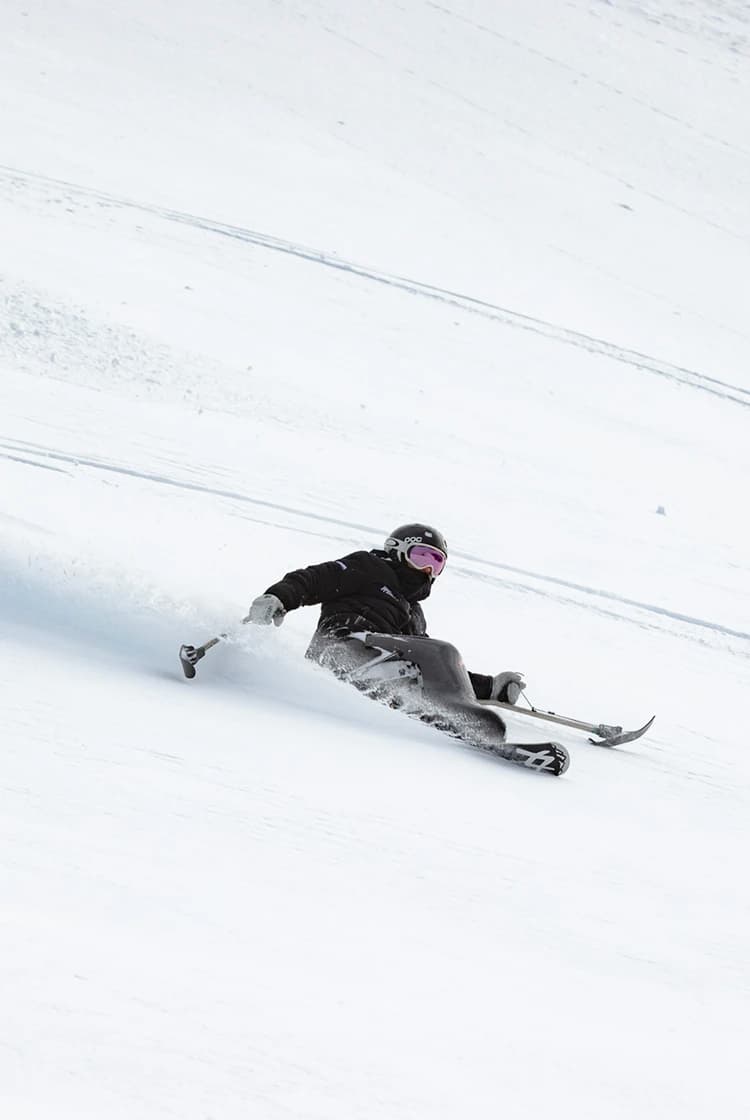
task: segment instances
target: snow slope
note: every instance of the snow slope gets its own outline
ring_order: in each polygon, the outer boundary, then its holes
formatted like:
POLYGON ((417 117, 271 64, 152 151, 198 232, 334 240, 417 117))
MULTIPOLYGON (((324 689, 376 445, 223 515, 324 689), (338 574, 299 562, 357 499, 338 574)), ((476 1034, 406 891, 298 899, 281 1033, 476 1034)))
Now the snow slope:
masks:
MULTIPOLYGON (((354 1118, 691 1117, 746 1115, 748 889, 745 862, 750 767, 741 720, 750 684, 747 499, 750 472, 747 277, 750 234, 750 21, 744 4, 690 0, 569 4, 285 2, 40 2, 0 11, 0 702, 4 735, 0 807, 0 1101, 8 1117, 354 1118), (417 516, 441 525, 452 559, 427 607, 430 633, 455 641, 474 670, 524 669, 536 705, 632 727, 658 713, 648 738, 611 752, 563 731, 573 764, 560 781, 487 759, 352 693, 303 662, 316 612, 300 610, 270 634, 236 627, 188 685, 175 662, 178 645, 234 626, 252 598, 291 567, 378 545, 392 525, 417 516)), ((516 716, 511 735, 532 740, 539 729, 516 716)))

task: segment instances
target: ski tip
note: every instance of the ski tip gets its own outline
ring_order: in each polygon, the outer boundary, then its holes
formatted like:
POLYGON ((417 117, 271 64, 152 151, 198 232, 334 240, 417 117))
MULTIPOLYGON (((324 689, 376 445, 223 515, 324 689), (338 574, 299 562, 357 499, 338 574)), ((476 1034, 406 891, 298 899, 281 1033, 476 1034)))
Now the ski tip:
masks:
POLYGON ((592 744, 612 747, 634 741, 639 738, 647 732, 655 721, 656 716, 654 715, 641 727, 633 731, 618 734, 600 739, 588 739, 592 744))
POLYGON ((525 744, 505 744, 505 753, 501 755, 530 769, 541 771, 558 776, 563 774, 568 770, 570 763, 569 753, 563 745, 553 741, 548 742, 525 744))

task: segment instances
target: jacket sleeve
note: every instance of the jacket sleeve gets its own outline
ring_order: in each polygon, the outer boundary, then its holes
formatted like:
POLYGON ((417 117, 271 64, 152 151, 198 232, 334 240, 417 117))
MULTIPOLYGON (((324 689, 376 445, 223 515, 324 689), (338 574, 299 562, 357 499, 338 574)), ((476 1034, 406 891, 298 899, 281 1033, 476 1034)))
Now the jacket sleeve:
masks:
POLYGON ((493 681, 492 675, 486 675, 469 672, 469 677, 477 699, 486 700, 490 698, 493 681))
POLYGON ((289 572, 278 582, 267 588, 266 593, 276 595, 288 612, 301 606, 318 604, 362 591, 371 583, 371 579, 357 562, 358 554, 355 553, 337 560, 330 561, 289 572))

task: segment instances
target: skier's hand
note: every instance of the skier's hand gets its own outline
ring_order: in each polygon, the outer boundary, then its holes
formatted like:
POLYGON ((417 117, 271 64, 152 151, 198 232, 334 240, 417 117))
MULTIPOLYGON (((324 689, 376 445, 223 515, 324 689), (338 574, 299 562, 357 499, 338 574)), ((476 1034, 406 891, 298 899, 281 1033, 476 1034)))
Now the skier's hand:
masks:
POLYGON ((272 621, 277 627, 282 624, 286 611, 281 601, 274 594, 263 594, 255 599, 249 608, 248 621, 256 624, 269 625, 272 621))
POLYGON ((490 699, 515 704, 519 699, 521 691, 525 689, 526 684, 521 673, 506 671, 493 677, 490 699))

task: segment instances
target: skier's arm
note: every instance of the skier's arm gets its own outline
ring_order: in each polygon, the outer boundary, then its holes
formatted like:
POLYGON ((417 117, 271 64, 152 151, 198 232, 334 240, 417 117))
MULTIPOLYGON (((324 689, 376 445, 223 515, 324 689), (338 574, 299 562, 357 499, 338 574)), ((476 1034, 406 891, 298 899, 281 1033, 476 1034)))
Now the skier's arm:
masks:
POLYGON ((372 578, 359 568, 355 554, 341 559, 310 566, 287 573, 282 579, 267 589, 265 595, 275 595, 287 611, 306 605, 312 605, 338 598, 345 595, 356 594, 370 584, 372 578))

